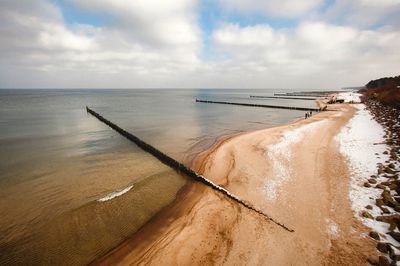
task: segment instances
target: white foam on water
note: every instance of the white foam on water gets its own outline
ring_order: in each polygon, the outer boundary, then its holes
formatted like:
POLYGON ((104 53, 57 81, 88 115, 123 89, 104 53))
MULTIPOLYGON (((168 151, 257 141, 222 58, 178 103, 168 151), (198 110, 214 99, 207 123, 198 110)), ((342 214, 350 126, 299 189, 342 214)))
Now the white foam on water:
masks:
POLYGON ((114 191, 97 200, 99 202, 103 202, 108 201, 112 199, 120 196, 126 193, 132 189, 133 187, 133 185, 130 185, 130 186, 114 191))

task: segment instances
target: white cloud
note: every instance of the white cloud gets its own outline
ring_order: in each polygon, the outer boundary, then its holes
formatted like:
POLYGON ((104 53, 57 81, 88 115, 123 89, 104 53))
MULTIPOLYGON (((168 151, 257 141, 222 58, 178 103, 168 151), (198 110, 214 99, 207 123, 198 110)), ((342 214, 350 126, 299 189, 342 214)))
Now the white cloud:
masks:
POLYGON ((177 1, 168 5, 163 1, 137 1, 133 2, 100 0, 96 1, 73 1, 78 5, 99 12, 107 12, 112 18, 112 23, 101 27, 86 25, 73 25, 73 28, 65 26, 60 10, 53 4, 47 0, 21 1, 22 2, 8 1, 1 3, 0 16, 4 22, 0 27, 0 87, 27 86, 33 87, 42 86, 33 82, 20 85, 23 81, 17 77, 23 75, 26 80, 48 80, 49 86, 72 87, 90 86, 95 87, 128 87, 168 85, 168 80, 179 77, 186 71, 195 68, 199 61, 198 57, 201 47, 200 31, 196 23, 196 18, 194 1, 177 1), (11 68, 16 73, 10 72, 11 68))
POLYGON ((358 0, 361 4, 362 5, 377 7, 394 7, 392 6, 400 5, 400 1, 398 0, 358 0))
POLYGON ((305 14, 313 10, 319 6, 323 1, 321 0, 266 0, 219 0, 224 7, 235 10, 241 12, 262 13, 260 14, 270 15, 278 17, 297 17, 305 14))
POLYGON ((326 12, 319 14, 320 19, 337 24, 350 25, 362 28, 368 28, 376 25, 394 28, 398 28, 400 25, 400 18, 398 15, 400 11, 400 0, 355 0, 351 1, 345 0, 336 0, 333 5, 329 7, 326 12))
POLYGON ((227 45, 234 46, 265 46, 273 43, 277 41, 276 37, 276 32, 268 25, 258 25, 249 27, 245 27, 241 28, 236 24, 225 24, 222 28, 214 32, 213 38, 219 43, 223 43, 227 45))
POLYGON ((117 0, 69 0, 76 5, 89 11, 94 12, 106 13, 112 17, 114 22, 113 28, 117 28, 125 33, 130 40, 139 41, 146 41, 154 44, 169 45, 197 45, 200 40, 200 31, 197 25, 196 6, 196 1, 192 0, 179 0, 171 1, 149 0, 137 0, 133 1, 117 0))
POLYGON ((95 49, 95 45, 93 40, 88 37, 76 34, 68 30, 64 27, 60 25, 56 24, 42 24, 42 31, 38 33, 39 45, 45 49, 55 49, 78 50, 87 51, 91 49, 95 49))
MULTIPOLYGON (((97 26, 76 24, 66 25, 60 9, 51 0, 39 0, 23 1, 3 0, 0 5, 0 87, 128 87, 315 87, 360 85, 375 77, 397 75, 400 58, 397 48, 400 38, 400 33, 394 25, 395 19, 377 29, 364 29, 360 20, 355 24, 335 23, 338 14, 345 14, 348 21, 356 21, 355 17, 344 13, 364 4, 357 16, 364 17, 363 12, 374 10, 369 6, 377 5, 378 1, 366 0, 346 1, 338 0, 324 13, 312 20, 302 21, 295 27, 277 29, 265 24, 242 27, 236 24, 222 22, 212 33, 205 58, 201 57, 203 41, 198 19, 197 0, 162 1, 148 0, 127 1, 121 0, 68 0, 73 4, 89 12, 106 15, 109 19, 105 25, 97 26)), ((321 1, 270 1, 266 4, 252 0, 245 2, 234 0, 229 8, 242 8, 247 12, 251 12, 258 7, 263 13, 276 12, 277 16, 296 16, 317 8, 321 1)), ((394 0, 384 0, 375 10, 388 16, 399 7, 394 0)))
POLYGON ((229 57, 223 61, 226 68, 233 69, 240 65, 240 71, 253 70, 253 74, 260 73, 251 77, 253 83, 258 82, 278 80, 287 84, 292 80, 294 86, 299 79, 303 85, 308 83, 304 81, 309 77, 309 86, 318 86, 315 84, 335 84, 339 85, 344 83, 357 84, 357 80, 366 79, 381 75, 397 74, 395 66, 400 62, 400 54, 396 52, 397 45, 400 41, 400 33, 396 31, 374 30, 362 30, 352 27, 336 26, 322 22, 303 22, 297 28, 275 30, 269 26, 261 25, 251 26, 242 28, 233 24, 226 24, 214 32, 213 40, 219 51, 227 53, 229 57))

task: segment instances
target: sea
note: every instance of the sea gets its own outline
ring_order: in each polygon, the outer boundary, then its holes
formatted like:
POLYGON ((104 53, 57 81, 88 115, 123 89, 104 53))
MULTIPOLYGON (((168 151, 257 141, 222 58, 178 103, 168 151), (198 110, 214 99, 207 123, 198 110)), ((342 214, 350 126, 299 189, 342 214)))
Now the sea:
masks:
POLYGON ((277 126, 304 117, 304 111, 202 103, 197 103, 195 99, 305 107, 315 107, 315 102, 307 100, 250 98, 250 95, 271 96, 275 93, 292 92, 290 89, 91 89, 1 89, 0 97, 0 265, 85 265, 102 256, 130 237, 156 214, 175 199, 177 193, 188 180, 153 157, 86 112, 88 106, 109 120, 179 161, 189 166, 196 155, 210 147, 222 137, 249 131, 277 126))

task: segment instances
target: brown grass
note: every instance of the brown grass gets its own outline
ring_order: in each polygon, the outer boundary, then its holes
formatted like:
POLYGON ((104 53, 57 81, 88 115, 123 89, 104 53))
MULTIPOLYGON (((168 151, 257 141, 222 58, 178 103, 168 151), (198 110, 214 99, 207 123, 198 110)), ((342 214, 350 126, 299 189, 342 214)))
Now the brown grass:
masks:
POLYGON ((365 87, 367 88, 363 90, 367 98, 373 98, 385 104, 398 107, 400 108, 400 75, 395 77, 388 77, 382 78, 375 80, 371 80, 365 87))

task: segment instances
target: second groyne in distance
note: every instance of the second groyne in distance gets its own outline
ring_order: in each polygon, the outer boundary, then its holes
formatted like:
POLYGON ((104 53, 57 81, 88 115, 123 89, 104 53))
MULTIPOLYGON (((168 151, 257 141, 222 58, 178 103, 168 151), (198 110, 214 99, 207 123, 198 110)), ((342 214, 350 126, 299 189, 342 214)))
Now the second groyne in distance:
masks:
POLYGON ((309 93, 303 92, 305 93, 274 93, 274 96, 294 96, 315 97, 325 97, 329 95, 329 93, 309 93))
POLYGON ((151 154, 163 163, 172 168, 192 178, 197 181, 202 183, 221 193, 228 198, 232 200, 242 206, 261 215, 268 220, 272 222, 286 230, 290 232, 294 232, 294 230, 289 228, 285 225, 281 223, 244 200, 242 200, 225 189, 215 184, 211 181, 169 156, 160 151, 151 145, 145 142, 134 135, 126 131, 102 116, 88 107, 85 108, 87 112, 95 117, 99 120, 104 123, 123 136, 133 142, 142 149, 147 152, 151 154))
POLYGON ((250 95, 250 98, 259 98, 276 99, 285 99, 302 100, 315 100, 318 98, 316 97, 297 97, 281 96, 262 96, 254 95, 250 95))
POLYGON ((308 111, 320 111, 320 109, 318 108, 296 107, 288 106, 264 105, 262 104, 242 103, 228 102, 219 101, 216 101, 202 100, 196 99, 196 102, 204 103, 221 104, 237 105, 241 106, 258 107, 266 108, 285 109, 293 110, 308 111))

